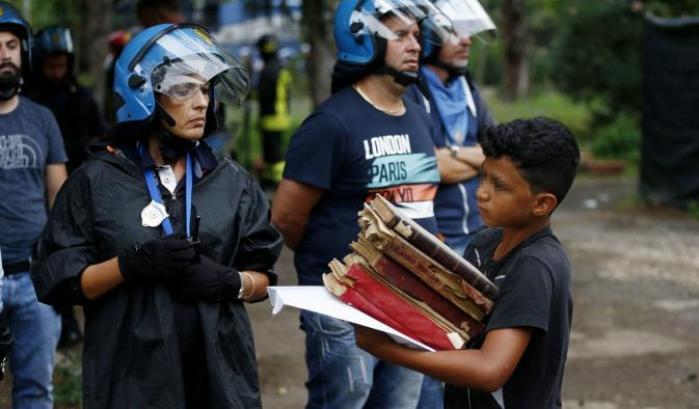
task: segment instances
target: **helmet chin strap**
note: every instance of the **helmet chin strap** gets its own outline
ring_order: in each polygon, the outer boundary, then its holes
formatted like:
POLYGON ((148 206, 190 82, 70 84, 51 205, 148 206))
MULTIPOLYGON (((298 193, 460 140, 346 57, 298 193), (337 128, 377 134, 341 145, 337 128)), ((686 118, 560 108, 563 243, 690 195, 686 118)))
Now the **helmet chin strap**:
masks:
MULTIPOLYGON (((198 146, 199 140, 190 140, 178 137, 164 127, 161 121, 156 121, 156 129, 158 137, 161 154, 165 163, 173 163, 182 158, 191 150, 198 146)), ((172 116, 168 113, 157 103, 157 118, 161 120, 171 127, 175 126, 176 122, 172 116)))
POLYGON ((401 71, 384 64, 376 70, 376 74, 387 74, 393 77, 394 82, 405 87, 409 86, 413 84, 417 83, 419 77, 417 72, 405 71, 401 71))
POLYGON ((10 76, 0 76, 0 101, 7 101, 11 99, 16 95, 20 93, 23 83, 23 79, 20 72, 10 76))
POLYGON ((461 67, 446 63, 438 59, 434 59, 436 60, 428 63, 440 68, 445 70, 452 76, 458 76, 466 74, 468 71, 468 65, 466 64, 461 67))

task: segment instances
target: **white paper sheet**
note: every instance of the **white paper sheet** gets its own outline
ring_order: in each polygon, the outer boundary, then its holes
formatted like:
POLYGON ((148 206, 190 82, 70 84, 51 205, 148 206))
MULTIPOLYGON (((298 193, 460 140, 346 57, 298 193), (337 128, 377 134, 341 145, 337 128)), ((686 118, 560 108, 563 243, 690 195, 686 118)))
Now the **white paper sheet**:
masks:
POLYGON ((434 349, 397 331, 359 310, 344 303, 321 286, 272 286, 268 288, 269 299, 273 308, 272 313, 277 315, 285 305, 325 315, 345 321, 378 330, 387 333, 397 342, 414 348, 433 351, 434 349))

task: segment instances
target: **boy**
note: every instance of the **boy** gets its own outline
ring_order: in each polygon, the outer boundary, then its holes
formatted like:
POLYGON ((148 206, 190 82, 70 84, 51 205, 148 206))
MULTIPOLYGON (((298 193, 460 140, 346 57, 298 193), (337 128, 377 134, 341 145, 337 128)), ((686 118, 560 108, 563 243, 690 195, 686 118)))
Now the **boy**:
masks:
POLYGON ((493 310, 486 320, 486 329, 483 334, 472 341, 468 350, 429 352, 419 351, 400 346, 381 333, 361 327, 355 328, 358 345, 381 359, 418 370, 446 382, 445 408, 478 409, 482 408, 533 409, 561 408, 561 385, 567 351, 572 311, 570 292, 570 265, 564 250, 550 229, 550 215, 567 194, 575 175, 579 160, 579 151, 573 135, 561 124, 545 117, 526 120, 517 120, 488 129, 481 142, 485 157, 482 179, 477 195, 479 209, 485 223, 491 228, 480 232, 466 249, 465 257, 481 269, 500 289, 493 310))

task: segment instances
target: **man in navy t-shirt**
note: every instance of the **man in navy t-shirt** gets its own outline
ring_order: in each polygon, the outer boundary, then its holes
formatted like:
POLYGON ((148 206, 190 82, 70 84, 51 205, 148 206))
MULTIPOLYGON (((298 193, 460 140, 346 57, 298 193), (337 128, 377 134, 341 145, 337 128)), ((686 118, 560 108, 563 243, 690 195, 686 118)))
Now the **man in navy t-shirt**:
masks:
POLYGON ((0 198, 0 232, 0 244, 4 274, 2 289, 2 300, 14 343, 8 355, 13 376, 12 403, 16 408, 53 408, 51 389, 54 354, 60 331, 60 319, 52 307, 38 302, 35 291, 28 272, 35 245, 47 219, 47 212, 66 177, 66 157, 60 132, 55 119, 49 110, 19 95, 23 81, 22 68, 28 68, 29 26, 12 6, 5 2, 0 2, 0 198))
MULTIPOLYGON (((295 263, 300 285, 322 285, 321 275, 328 272, 328 263, 334 258, 340 259, 350 252, 349 245, 358 236, 357 212, 377 193, 383 195, 432 233, 436 232, 433 203, 439 181, 439 176, 431 135, 431 125, 423 107, 403 97, 405 90, 417 77, 420 48, 418 21, 425 9, 385 9, 369 0, 360 8, 355 0, 343 0, 337 10, 335 21, 335 37, 338 48, 338 59, 333 76, 335 93, 309 116, 294 135, 287 152, 284 176, 273 201, 272 220, 283 234, 287 245, 295 251, 295 263)), ((301 315, 301 325, 306 334, 306 359, 309 372, 307 408, 404 408, 416 406, 422 378, 420 374, 379 360, 356 347, 353 329, 348 323, 305 311, 301 315)))

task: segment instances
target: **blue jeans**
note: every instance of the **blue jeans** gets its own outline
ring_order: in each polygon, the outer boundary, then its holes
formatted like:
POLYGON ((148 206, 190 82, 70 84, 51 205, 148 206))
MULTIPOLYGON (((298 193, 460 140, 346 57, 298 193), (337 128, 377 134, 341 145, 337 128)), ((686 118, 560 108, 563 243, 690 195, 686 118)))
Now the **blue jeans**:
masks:
POLYGON ((444 409, 443 399, 444 391, 444 386, 442 382, 428 376, 425 376, 422 383, 420 397, 417 409, 444 409))
POLYGON ((309 393, 306 409, 416 409, 423 376, 419 373, 408 369, 381 361, 357 347, 352 326, 345 322, 322 315, 306 311, 301 311, 301 328, 306 332, 306 360, 309 376, 306 386, 309 393))
POLYGON ((9 366, 13 376, 12 401, 13 409, 53 409, 52 382, 55 352, 60 333, 61 322, 59 316, 51 306, 38 302, 30 277, 27 272, 3 277, 2 296, 4 308, 7 312, 9 324, 14 340, 9 356, 9 366))

